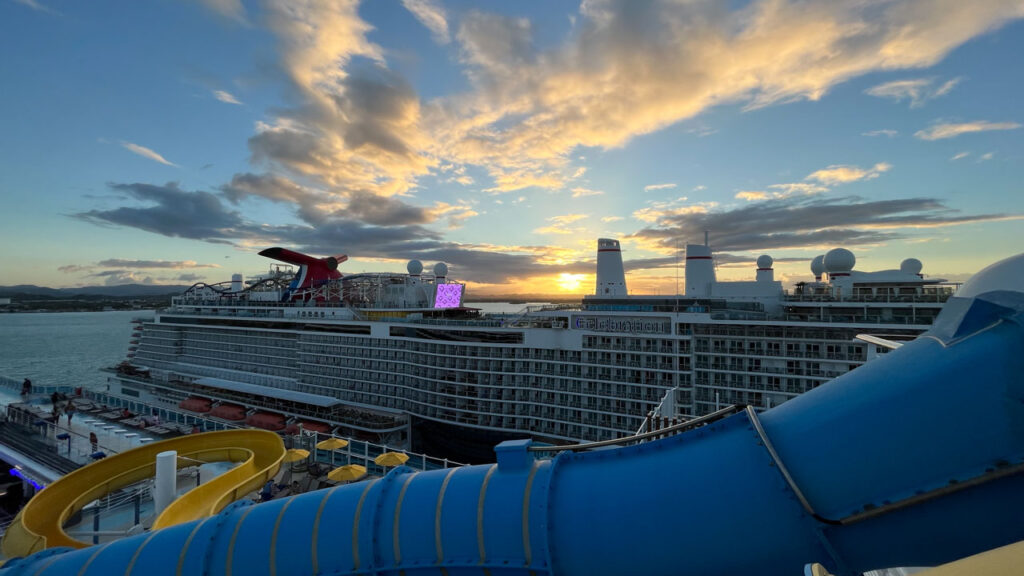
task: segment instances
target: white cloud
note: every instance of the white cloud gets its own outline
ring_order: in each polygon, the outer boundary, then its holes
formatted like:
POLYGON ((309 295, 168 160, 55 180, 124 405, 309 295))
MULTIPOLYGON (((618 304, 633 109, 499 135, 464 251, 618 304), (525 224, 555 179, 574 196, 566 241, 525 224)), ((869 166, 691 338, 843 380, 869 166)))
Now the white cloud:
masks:
POLYGON ((131 142, 121 141, 122 147, 138 155, 155 161, 165 165, 177 167, 177 165, 167 160, 160 154, 151 149, 131 142))
POLYGON ((403 6, 413 14, 417 20, 431 31, 433 37, 438 44, 448 44, 451 40, 447 19, 444 9, 436 2, 432 0, 402 0, 403 6))
POLYGON ((53 14, 60 14, 60 13, 48 7, 41 4, 36 0, 13 0, 16 2, 33 9, 37 11, 53 14))
POLYGON ((675 189, 678 185, 675 183, 663 183, 659 184, 653 184, 644 186, 644 191, 647 192, 659 190, 671 189, 675 189))
POLYGON ((993 152, 989 152, 984 154, 983 154, 978 158, 977 162, 982 162, 990 160, 994 157, 994 153, 993 152))
MULTIPOLYGON (((590 0, 583 2, 571 39, 547 51, 535 50, 529 21, 475 12, 464 18, 456 36, 472 89, 466 93, 430 102, 424 124, 435 139, 435 153, 485 167, 494 181, 493 192, 533 187, 564 188, 568 164, 580 147, 616 148, 634 138, 698 116, 712 106, 736 102, 748 110, 796 100, 818 100, 837 84, 871 72, 918 69, 934 65, 960 45, 1024 15, 1021 5, 1000 0, 945 2, 939 10, 931 0, 896 2, 797 2, 785 0, 753 0, 732 11, 714 2, 662 2, 642 3, 590 0)), ((929 96, 947 92, 956 84, 951 81, 931 85, 929 96)))
POLYGON ((870 168, 866 169, 851 165, 833 165, 826 168, 813 172, 805 178, 808 180, 814 180, 826 185, 833 185, 877 178, 881 174, 891 169, 892 165, 884 162, 877 164, 870 168))
POLYGON ((898 135, 898 131, 890 129, 881 129, 862 133, 863 136, 868 136, 872 137, 881 136, 885 136, 890 138, 894 137, 898 135))
POLYGON ((229 93, 225 91, 221 90, 213 90, 212 93, 215 98, 220 101, 226 103, 237 105, 241 105, 242 103, 236 97, 229 93))
POLYGON ((608 223, 622 220, 625 218, 621 216, 610 216, 608 217, 603 217, 601 218, 601 222, 608 223))
POLYGON ((956 123, 939 123, 927 129, 921 130, 915 133, 916 138, 931 141, 952 138, 963 134, 986 131, 1007 130, 1011 130, 1020 128, 1021 124, 1014 122, 1004 122, 972 121, 974 122, 956 123))
POLYGON ((952 161, 954 161, 962 159, 967 157, 971 154, 970 153, 969 151, 961 151, 949 159, 952 161))
POLYGON ((955 78, 936 85, 937 77, 914 79, 893 81, 875 86, 865 91, 868 94, 873 96, 892 99, 898 102, 908 99, 911 108, 921 107, 926 101, 948 94, 961 80, 961 78, 955 78))
POLYGON ((707 186, 703 185, 695 185, 691 190, 691 191, 696 192, 702 191, 707 189, 707 186))
POLYGON ((572 189, 572 197, 576 198, 588 196, 603 195, 604 193, 603 191, 595 190, 582 187, 576 187, 572 189))

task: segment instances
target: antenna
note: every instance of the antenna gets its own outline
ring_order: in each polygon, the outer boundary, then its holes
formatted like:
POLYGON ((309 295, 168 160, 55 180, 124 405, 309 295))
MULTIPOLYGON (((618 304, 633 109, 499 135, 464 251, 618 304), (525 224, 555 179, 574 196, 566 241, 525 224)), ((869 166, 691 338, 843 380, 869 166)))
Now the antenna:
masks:
POLYGON ((675 255, 676 259, 675 266, 675 283, 676 281, 675 290, 675 294, 678 298, 679 292, 679 240, 678 236, 675 240, 675 255))

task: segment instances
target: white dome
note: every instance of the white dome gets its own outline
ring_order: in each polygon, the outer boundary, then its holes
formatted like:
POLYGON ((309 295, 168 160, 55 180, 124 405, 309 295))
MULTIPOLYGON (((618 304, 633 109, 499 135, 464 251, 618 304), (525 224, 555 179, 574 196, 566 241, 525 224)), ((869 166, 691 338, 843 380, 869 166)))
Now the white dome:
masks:
POLYGON ((921 272, 923 265, 921 261, 915 258, 908 258, 901 262, 900 269, 904 273, 917 275, 921 272))
POLYGON ((818 255, 812 259, 810 266, 811 271, 816 277, 820 277, 825 271, 824 261, 825 255, 818 255))
POLYGON ((856 261, 854 254, 850 251, 844 248, 836 248, 826 253, 823 261, 825 270, 830 273, 838 273, 849 272, 854 268, 856 261))
POLYGON ((442 262, 436 263, 433 269, 435 276, 442 277, 446 277, 448 272, 448 268, 446 264, 442 262))
POLYGON ((420 275, 423 270, 423 265, 421 261, 417 260, 410 260, 407 265, 407 270, 410 275, 420 275))
POLYGON ((773 260, 771 256, 767 255, 761 255, 756 261, 758 268, 763 269, 770 269, 773 264, 773 260))

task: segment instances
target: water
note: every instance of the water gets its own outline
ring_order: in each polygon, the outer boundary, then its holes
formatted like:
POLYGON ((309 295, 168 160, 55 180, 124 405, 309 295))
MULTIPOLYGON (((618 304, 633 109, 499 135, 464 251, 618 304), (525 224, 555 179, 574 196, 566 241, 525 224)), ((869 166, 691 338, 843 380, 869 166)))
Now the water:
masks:
POLYGON ((137 318, 152 319, 153 311, 136 310, 134 311, 0 314, 0 375, 20 380, 27 377, 39 385, 91 386, 105 383, 105 376, 99 369, 115 366, 126 358, 132 331, 131 320, 137 318))
POLYGON ((481 310, 481 314, 516 314, 522 312, 528 307, 551 305, 547 302, 522 302, 518 303, 502 302, 465 302, 464 306, 473 308, 477 308, 481 310))

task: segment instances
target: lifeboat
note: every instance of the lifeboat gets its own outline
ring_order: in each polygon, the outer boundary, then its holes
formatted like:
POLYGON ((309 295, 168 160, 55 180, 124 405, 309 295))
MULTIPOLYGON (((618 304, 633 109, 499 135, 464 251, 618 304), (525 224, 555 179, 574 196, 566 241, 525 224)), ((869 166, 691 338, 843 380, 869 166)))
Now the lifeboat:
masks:
POLYGON ((241 421, 245 420, 246 414, 246 408, 237 404, 222 403, 211 410, 209 414, 210 416, 219 418, 224 420, 235 421, 241 421))
POLYGON ((285 416, 277 413, 261 411, 257 411, 246 418, 246 424, 251 427, 274 431, 279 431, 285 428, 285 416))
POLYGON ((202 397, 190 396, 179 403, 178 407, 191 412, 204 414, 210 412, 212 407, 212 400, 202 397))

